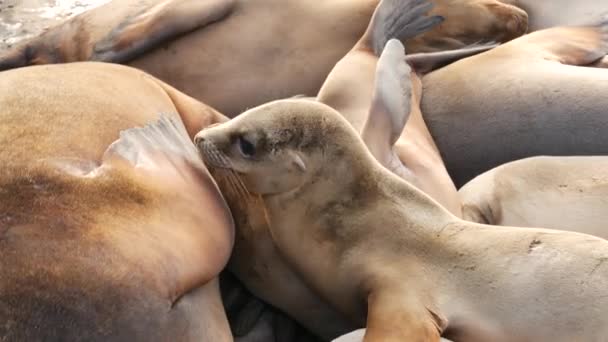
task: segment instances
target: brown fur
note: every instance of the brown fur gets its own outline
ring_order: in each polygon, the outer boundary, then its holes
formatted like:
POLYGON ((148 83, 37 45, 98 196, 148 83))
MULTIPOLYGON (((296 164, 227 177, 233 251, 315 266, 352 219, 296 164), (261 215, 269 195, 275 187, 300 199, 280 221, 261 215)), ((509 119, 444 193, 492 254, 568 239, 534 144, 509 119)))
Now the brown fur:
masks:
MULTIPOLYGON (((179 0, 154 1, 116 0, 75 17, 0 55, 0 70, 35 64, 93 60, 126 63, 146 71, 231 117, 248 108, 273 100, 300 94, 316 94, 333 65, 352 47, 365 31, 378 0, 332 0, 320 2, 305 0, 215 0, 211 1, 179 0)), ((480 41, 506 41, 525 33, 527 17, 524 11, 494 0, 434 0, 435 8, 432 13, 448 18, 442 25, 432 32, 407 42, 408 52, 434 51, 460 47, 480 41)))
POLYGON ((504 44, 492 50, 456 62, 423 77, 423 94, 421 106, 425 121, 444 159, 445 164, 458 188, 474 177, 494 167, 512 161, 537 155, 601 155, 607 152, 605 137, 608 131, 606 87, 608 78, 606 69, 584 67, 604 57, 608 51, 608 16, 603 21, 579 27, 558 27, 534 32, 504 44))
POLYGON ((4 72, 0 75, 0 142, 4 148, 0 153, 0 316, 0 339, 14 340, 165 341, 230 341, 231 337, 221 301, 216 277, 228 258, 232 242, 232 227, 229 213, 209 175, 197 174, 179 179, 161 163, 157 170, 135 168, 127 163, 104 156, 104 152, 118 136, 119 131, 153 121, 163 112, 178 120, 183 119, 190 131, 197 131, 205 124, 221 120, 221 115, 144 73, 124 66, 95 63, 78 63, 68 65, 40 66, 4 72), (194 198, 198 204, 194 209, 190 203, 194 198))
POLYGON ((608 244, 605 240, 582 234, 541 229, 485 226, 458 219, 425 194, 382 167, 367 150, 355 130, 336 112, 323 105, 300 100, 276 101, 251 110, 232 121, 203 130, 196 137, 197 144, 210 165, 240 173, 245 187, 263 199, 273 240, 281 253, 303 279, 337 310, 352 319, 368 321, 365 341, 439 341, 441 333, 448 337, 467 336, 468 341, 599 340, 607 334, 608 244), (276 150, 267 150, 262 147, 251 157, 241 155, 228 137, 234 135, 249 136, 253 131, 272 139, 285 130, 295 130, 292 120, 298 123, 297 133, 312 141, 324 139, 315 149, 301 150, 294 144, 287 144, 276 150), (307 168, 292 172, 283 172, 295 159, 296 154, 307 168), (275 179, 272 184, 255 175, 272 166, 279 171, 266 175, 275 179))

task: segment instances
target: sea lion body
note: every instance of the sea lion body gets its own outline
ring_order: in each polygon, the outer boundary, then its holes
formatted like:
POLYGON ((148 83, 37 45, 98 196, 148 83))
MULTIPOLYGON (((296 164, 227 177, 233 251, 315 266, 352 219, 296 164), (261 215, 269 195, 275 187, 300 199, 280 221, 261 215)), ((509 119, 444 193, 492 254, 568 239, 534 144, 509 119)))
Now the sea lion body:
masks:
MULTIPOLYGON (((387 166, 414 182, 424 191, 428 191, 460 215, 460 208, 456 190, 443 165, 422 118, 419 107, 420 83, 405 62, 403 48, 394 50, 392 55, 378 58, 387 41, 392 38, 414 38, 439 22, 439 18, 425 15, 431 5, 425 1, 384 0, 378 6, 369 27, 355 46, 336 65, 325 82, 316 100, 331 106, 347 118, 356 130, 367 137, 368 145, 387 166), (391 102, 399 104, 387 110, 386 104, 391 102)), ((218 170, 212 170, 234 216, 237 229, 235 247, 228 267, 255 295, 281 309, 323 339, 328 340, 356 328, 357 324, 337 312, 313 291, 294 271, 277 249, 271 237, 263 206, 258 198, 252 197, 230 176, 218 170)), ((305 99, 314 103, 314 97, 305 99)))
POLYGON ((596 21, 601 18, 601 15, 608 11, 608 3, 591 0, 581 0, 574 2, 566 0, 501 0, 501 1, 518 7, 526 11, 529 17, 528 28, 530 32, 557 26, 567 26, 582 25, 596 21))
POLYGON ((608 266, 608 241, 588 235, 542 229, 486 226, 458 219, 432 199, 383 167, 375 160, 351 125, 328 106, 284 99, 250 110, 232 121, 203 130, 196 135, 195 141, 206 161, 215 168, 223 168, 237 172, 245 187, 263 199, 273 239, 280 251, 306 282, 343 314, 358 322, 367 321, 364 341, 439 341, 441 336, 457 341, 602 340, 608 333, 608 266), (263 181, 260 176, 273 165, 272 182, 263 181))
MULTIPOLYGON (((335 0, 316 2, 305 0, 214 0, 210 1, 184 0, 151 1, 119 0, 86 12, 0 55, 0 70, 33 64, 54 63, 88 60, 126 63, 150 73, 175 87, 232 117, 246 109, 273 100, 301 94, 315 95, 333 66, 357 41, 365 31, 378 0, 335 0)), ((506 41, 525 33, 527 26, 527 16, 522 10, 495 0, 436 0, 434 13, 450 17, 441 28, 407 44, 411 52, 456 48, 481 41, 506 41)))
POLYGON ((0 138, 3 148, 0 154, 0 317, 0 339, 14 340, 165 341, 232 341, 220 296, 217 275, 227 262, 233 241, 233 223, 228 209, 217 187, 205 168, 195 167, 178 153, 166 154, 161 150, 146 151, 136 146, 120 151, 119 131, 153 122, 162 113, 193 131, 218 120, 218 113, 142 72, 125 66, 96 63, 78 63, 67 65, 36 66, 0 73, 0 138))
POLYGON ((607 214, 608 202, 608 158, 602 156, 574 157, 534 157, 507 163, 482 174, 470 181, 458 191, 462 201, 464 218, 476 222, 494 225, 539 227, 562 230, 578 228, 578 232, 608 238, 605 224, 608 220, 607 214))
POLYGON ((460 60, 425 76, 423 80, 423 96, 421 106, 424 118, 457 187, 461 186, 474 177, 492 168, 507 162, 537 155, 602 155, 608 153, 608 145, 604 137, 608 131, 608 122, 606 114, 608 106, 608 69, 581 67, 602 58, 608 50, 608 20, 604 19, 599 25, 584 27, 558 27, 535 32, 519 38, 486 52, 460 60))

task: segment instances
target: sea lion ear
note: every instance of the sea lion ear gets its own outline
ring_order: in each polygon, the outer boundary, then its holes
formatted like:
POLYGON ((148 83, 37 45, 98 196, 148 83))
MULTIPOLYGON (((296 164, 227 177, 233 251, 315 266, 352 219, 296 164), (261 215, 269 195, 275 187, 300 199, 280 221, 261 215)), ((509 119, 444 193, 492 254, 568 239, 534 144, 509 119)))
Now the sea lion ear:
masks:
POLYGON ((410 115, 412 92, 411 69, 405 61, 404 47, 399 40, 393 39, 388 42, 379 59, 376 70, 375 85, 372 101, 367 120, 362 131, 362 137, 365 143, 375 157, 384 164, 394 144, 400 136, 410 115))

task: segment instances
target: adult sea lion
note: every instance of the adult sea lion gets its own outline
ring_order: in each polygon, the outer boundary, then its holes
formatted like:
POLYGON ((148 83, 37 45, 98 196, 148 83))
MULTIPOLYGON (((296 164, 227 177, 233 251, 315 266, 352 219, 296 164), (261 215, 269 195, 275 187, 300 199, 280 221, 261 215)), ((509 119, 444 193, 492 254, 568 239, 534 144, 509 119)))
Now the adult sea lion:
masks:
POLYGON ((122 341, 233 341, 220 297, 217 276, 227 262, 233 242, 233 223, 228 207, 188 137, 206 125, 225 120, 219 113, 143 72, 126 66, 97 63, 76 63, 68 65, 37 66, 8 71, 0 74, 0 211, 0 340, 15 341, 57 340, 122 341), (150 127, 118 134, 122 130, 157 120, 160 113, 166 113, 150 135, 150 127))
POLYGON ((577 228, 579 232, 593 235, 608 239, 608 231, 605 225, 608 220, 608 156, 573 156, 569 157, 532 157, 508 163, 490 170, 476 177, 458 191, 462 201, 464 218, 472 221, 496 225, 540 227, 563 230, 577 228))
POLYGON ((237 173, 247 190, 262 199, 273 239, 281 252, 307 283, 343 314, 358 322, 366 322, 365 341, 439 341, 441 335, 456 341, 545 341, 602 340, 608 332, 608 242, 590 235, 542 229, 522 229, 481 225, 459 219, 426 195, 379 164, 367 149, 358 134, 341 115, 326 105, 298 100, 282 100, 255 108, 228 122, 205 129, 196 135, 195 141, 209 166, 237 173))
POLYGON ((605 138, 608 131, 608 97, 608 69, 582 67, 600 59, 608 53, 608 15, 597 25, 573 27, 556 27, 531 33, 486 52, 460 60, 425 76, 423 80, 422 114, 458 188, 477 175, 504 163, 536 155, 602 155, 608 153, 608 144, 605 138))
MULTIPOLYGON (((246 109, 276 99, 302 94, 316 94, 333 65, 352 47, 365 31, 378 0, 332 0, 317 2, 306 0, 144 0, 120 0, 114 1, 74 17, 0 55, 0 70, 33 64, 55 63, 88 60, 125 63, 148 72, 177 88, 232 117, 246 109)), ((443 24, 427 34, 408 42, 408 52, 415 52, 462 47, 480 41, 506 41, 525 33, 527 26, 527 16, 525 12, 513 6, 494 0, 433 0, 435 7, 430 14, 450 17, 443 24)))

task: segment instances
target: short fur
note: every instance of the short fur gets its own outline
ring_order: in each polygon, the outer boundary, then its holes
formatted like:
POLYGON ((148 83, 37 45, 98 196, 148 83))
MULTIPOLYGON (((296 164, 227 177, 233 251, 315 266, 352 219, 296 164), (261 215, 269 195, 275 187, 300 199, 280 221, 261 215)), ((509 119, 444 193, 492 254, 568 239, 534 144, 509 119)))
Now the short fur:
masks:
POLYGON ((246 188, 262 198, 274 242, 301 277, 338 310, 353 319, 367 321, 365 341, 439 341, 441 335, 457 341, 602 340, 608 331, 608 241, 587 235, 543 229, 485 226, 456 218, 427 196, 380 165, 368 151, 352 126, 337 113, 320 104, 311 105, 309 101, 285 100, 271 103, 246 112, 236 120, 204 130, 197 135, 198 146, 209 164, 239 172, 246 188), (255 133, 272 142, 287 130, 307 141, 305 149, 300 148, 300 140, 280 145, 279 149, 268 149, 253 142, 257 149, 254 159, 242 156, 231 149, 230 136, 255 133), (267 185, 260 177, 248 177, 271 164, 280 169, 289 165, 293 153, 299 155, 307 166, 306 171, 293 174, 278 172, 267 175, 276 181, 267 185), (226 163, 216 164, 211 151, 222 156, 226 163), (215 146, 215 151, 204 147, 215 146))
POLYGON ((184 148, 189 138, 187 131, 197 130, 221 117, 217 112, 138 70, 118 65, 95 63, 76 63, 63 65, 29 67, 0 73, 0 142, 3 147, 0 153, 0 323, 0 340, 21 341, 57 340, 118 341, 232 341, 221 300, 217 276, 227 261, 232 244, 232 220, 220 193, 190 145, 189 155, 184 148), (169 115, 160 124, 126 133, 108 151, 108 146, 119 137, 119 131, 157 120, 159 112, 169 115), (191 168, 193 157, 198 161, 199 168, 191 168))
MULTIPOLYGON (((245 110, 272 100, 289 97, 298 94, 315 95, 333 66, 356 42, 364 32, 379 0, 327 0, 321 1, 299 0, 115 0, 76 16, 36 37, 17 45, 8 51, 0 53, 0 70, 35 64, 58 63, 91 60, 127 63, 148 72, 227 115, 233 117, 245 110)), ((506 41, 525 33, 527 18, 525 12, 495 0, 433 0, 435 6, 432 15, 450 16, 440 27, 420 37, 408 41, 406 45, 409 52, 423 52, 459 48, 478 41, 506 41)))
POLYGON ((458 191, 462 199, 464 219, 495 225, 540 227, 563 230, 574 229, 580 232, 608 239, 608 231, 606 227, 608 220, 608 156, 574 157, 532 157, 504 164, 480 175, 469 182, 458 191))
POLYGON ((430 131, 442 154, 447 168, 458 187, 485 171, 504 163, 536 155, 602 155, 608 153, 608 143, 605 138, 608 133, 608 96, 608 69, 581 67, 592 63, 604 56, 608 50, 608 19, 595 24, 578 27, 557 27, 535 32, 509 42, 489 51, 458 61, 425 76, 423 80, 424 87, 421 108, 430 131))

